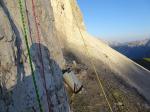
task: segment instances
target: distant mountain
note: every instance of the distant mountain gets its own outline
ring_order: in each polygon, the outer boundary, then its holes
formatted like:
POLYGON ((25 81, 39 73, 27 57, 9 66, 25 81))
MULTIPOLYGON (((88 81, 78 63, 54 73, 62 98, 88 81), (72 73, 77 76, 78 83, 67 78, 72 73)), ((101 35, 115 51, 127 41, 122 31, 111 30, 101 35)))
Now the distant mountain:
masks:
POLYGON ((142 59, 146 57, 150 57, 150 39, 144 39, 146 40, 135 41, 123 43, 113 43, 113 42, 109 44, 110 46, 119 52, 131 59, 137 60, 138 59, 142 59))

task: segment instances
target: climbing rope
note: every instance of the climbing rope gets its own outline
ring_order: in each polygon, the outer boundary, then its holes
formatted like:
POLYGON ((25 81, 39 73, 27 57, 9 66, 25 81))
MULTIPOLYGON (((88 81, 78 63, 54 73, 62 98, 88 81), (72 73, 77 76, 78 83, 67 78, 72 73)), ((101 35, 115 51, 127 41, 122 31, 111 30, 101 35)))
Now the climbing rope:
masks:
POLYGON ((21 17, 23 28, 24 34, 25 42, 27 49, 27 50, 29 57, 30 68, 31 68, 33 82, 36 94, 36 96, 40 110, 40 112, 44 112, 43 111, 41 103, 38 89, 36 81, 34 72, 32 63, 31 59, 31 55, 29 47, 28 39, 26 25, 25 24, 25 20, 23 8, 22 1, 21 0, 17 1, 19 2, 20 10, 21 17))
MULTIPOLYGON (((113 112, 113 110, 107 96, 105 91, 101 80, 98 73, 93 60, 91 58, 90 62, 92 66, 96 76, 100 90, 101 93, 101 89, 104 96, 110 111, 113 112)), ((88 49, 83 35, 80 29, 78 24, 77 19, 74 13, 74 11, 72 8, 73 15, 75 19, 76 24, 82 39, 84 46, 84 48, 87 53, 88 57, 90 57, 90 54, 88 49)))
POLYGON ((42 75, 41 73, 43 80, 43 84, 46 92, 46 96, 48 105, 49 112, 50 112, 51 108, 50 107, 50 102, 48 96, 48 91, 46 85, 45 73, 44 69, 44 65, 43 60, 42 51, 40 43, 41 43, 40 40, 40 34, 38 24, 39 26, 38 18, 35 11, 35 7, 34 0, 30 0, 32 1, 32 8, 34 19, 36 29, 37 33, 37 41, 39 44, 38 43, 39 50, 38 57, 40 58, 42 66, 42 75))
MULTIPOLYGON (((115 87, 110 86, 112 85, 111 82, 106 80, 106 85, 108 86, 106 86, 108 91, 107 91, 111 96, 114 100, 115 102, 114 103, 118 102, 122 102, 124 101, 120 101, 120 97, 116 96, 114 92, 114 91, 119 90, 115 87)), ((124 104, 124 106, 116 105, 116 109, 117 108, 119 112, 125 112, 122 110, 125 110, 126 112, 130 112, 127 106, 126 108, 124 104), (123 108, 124 108, 125 109, 123 109, 123 108)), ((125 96, 121 95, 120 94, 121 98, 125 96)), ((110 61, 109 59, 108 64, 110 64, 109 61, 110 61)))

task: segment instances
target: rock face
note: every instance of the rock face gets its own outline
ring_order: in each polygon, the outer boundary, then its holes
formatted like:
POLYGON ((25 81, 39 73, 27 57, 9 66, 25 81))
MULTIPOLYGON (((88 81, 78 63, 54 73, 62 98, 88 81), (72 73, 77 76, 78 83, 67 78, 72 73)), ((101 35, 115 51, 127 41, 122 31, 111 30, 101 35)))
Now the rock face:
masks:
MULTIPOLYGON (((30 69, 30 65, 28 59, 28 55, 26 47, 25 40, 23 35, 23 31, 20 13, 19 10, 19 5, 18 0, 1 0, 0 3, 0 112, 38 112, 40 111, 37 100, 34 86, 32 78, 32 74, 30 69)), ((63 80, 61 70, 65 62, 62 53, 61 48, 57 45, 58 39, 56 33, 53 15, 53 10, 51 6, 51 1, 48 0, 34 1, 35 3, 36 18, 38 22, 38 24, 40 35, 40 44, 37 38, 37 31, 35 25, 33 13, 32 8, 32 4, 31 0, 25 0, 27 7, 28 19, 26 15, 25 17, 26 25, 29 18, 30 25, 31 39, 29 35, 28 37, 29 43, 32 61, 34 66, 34 71, 36 83, 38 89, 39 97, 41 101, 42 107, 44 112, 51 112, 49 111, 58 112, 69 112, 69 106, 66 92, 63 84, 63 80), (39 49, 41 49, 42 59, 40 54, 39 49)), ((30 34, 28 31, 28 35, 30 34)))
MULTIPOLYGON (((150 72, 117 52, 104 43, 93 37, 87 33, 83 22, 81 13, 77 4, 75 0, 33 0, 35 3, 36 18, 38 22, 38 24, 40 35, 40 44, 37 38, 37 31, 34 20, 32 6, 32 0, 25 0, 27 7, 27 11, 28 19, 25 15, 26 24, 29 23, 28 39, 30 44, 30 50, 33 63, 34 67, 34 71, 42 105, 44 112, 49 112, 50 109, 54 112, 69 112, 69 107, 67 97, 63 84, 63 82, 61 70, 65 63, 63 56, 63 52, 66 56, 66 54, 71 53, 79 60, 90 68, 92 69, 91 65, 89 60, 92 59, 97 69, 99 74, 103 77, 108 77, 112 75, 105 71, 109 71, 113 72, 114 76, 121 79, 125 82, 131 87, 135 89, 149 101, 150 101, 150 94, 149 96, 150 88, 150 72), (89 51, 89 57, 85 50, 83 41, 81 37, 80 31, 82 32, 85 41, 89 51), (39 46, 41 46, 42 55, 42 59, 41 61, 39 50, 39 46), (46 85, 47 91, 46 90, 44 85, 46 85), (31 36, 29 35, 31 31, 31 36)), ((22 24, 20 17, 19 7, 18 0, 0 0, 0 108, 1 112, 30 112, 39 111, 38 103, 37 103, 33 85, 30 67, 28 59, 28 55, 25 42, 24 40, 22 24)))
POLYGON ((93 60, 95 65, 98 72, 101 77, 108 77, 113 75, 117 78, 121 79, 123 84, 124 83, 125 83, 136 90, 145 98, 150 102, 150 96, 149 94, 150 90, 149 85, 150 87, 150 71, 149 71, 126 57, 122 55, 108 46, 108 45, 101 41, 93 37, 86 32, 85 27, 83 23, 82 16, 80 13, 79 9, 75 0, 65 0, 61 2, 59 1, 52 1, 52 5, 54 13, 55 22, 56 30, 59 31, 60 36, 64 42, 64 50, 66 54, 72 54, 83 63, 89 67, 89 68, 93 69, 89 60, 93 60), (81 33, 82 33, 87 49, 88 47, 89 54, 88 56, 85 48, 81 33), (60 4, 57 8, 54 4, 60 4), (107 70, 111 72, 113 74, 108 74, 107 70), (61 10, 61 6, 65 7, 63 9, 65 10, 61 10))

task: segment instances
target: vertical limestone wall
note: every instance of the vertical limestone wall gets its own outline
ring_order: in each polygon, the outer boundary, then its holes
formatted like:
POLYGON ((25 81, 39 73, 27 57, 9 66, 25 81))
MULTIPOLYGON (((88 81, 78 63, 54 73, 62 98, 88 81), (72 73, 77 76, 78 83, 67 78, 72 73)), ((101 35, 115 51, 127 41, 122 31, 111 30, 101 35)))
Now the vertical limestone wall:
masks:
MULTIPOLYGON (((29 63, 28 58, 28 53, 26 47, 21 19, 19 8, 18 0, 0 0, 0 112, 40 112, 37 100, 31 72, 29 63)), ((25 15, 25 19, 26 25, 29 19, 31 31, 29 32, 29 27, 27 26, 26 27, 28 30, 28 39, 30 48, 31 56, 34 68, 34 72, 39 94, 39 95, 44 112, 60 112, 69 112, 69 107, 67 95, 65 89, 63 85, 63 80, 61 70, 65 63, 62 53, 61 48, 58 43, 58 35, 56 35, 56 31, 54 21, 53 11, 51 1, 47 0, 34 0, 35 4, 36 17, 38 24, 40 35, 40 43, 38 42, 36 29, 33 15, 32 4, 31 0, 22 0, 24 5, 24 11, 25 9, 25 3, 26 1, 28 18, 25 15), (40 46, 42 54, 42 58, 41 60, 39 47, 40 46), (46 86, 46 90, 45 88, 44 84, 46 86), (30 33, 31 32, 31 36, 30 38, 30 33)))

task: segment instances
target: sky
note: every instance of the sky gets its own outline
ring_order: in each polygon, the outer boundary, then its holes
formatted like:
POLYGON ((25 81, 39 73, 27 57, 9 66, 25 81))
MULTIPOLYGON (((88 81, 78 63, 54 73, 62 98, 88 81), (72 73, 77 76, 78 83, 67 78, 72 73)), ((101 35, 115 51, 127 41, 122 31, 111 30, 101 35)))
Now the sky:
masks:
POLYGON ((84 20, 84 22, 89 33, 97 37, 107 41, 113 41, 124 42, 137 40, 141 40, 146 38, 150 38, 150 0, 77 0, 79 6, 82 12, 84 20))

